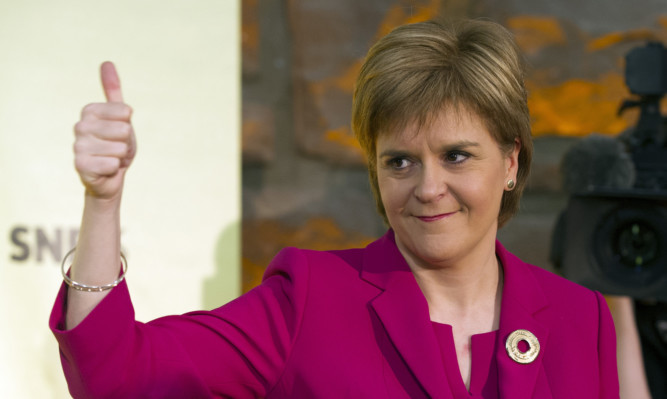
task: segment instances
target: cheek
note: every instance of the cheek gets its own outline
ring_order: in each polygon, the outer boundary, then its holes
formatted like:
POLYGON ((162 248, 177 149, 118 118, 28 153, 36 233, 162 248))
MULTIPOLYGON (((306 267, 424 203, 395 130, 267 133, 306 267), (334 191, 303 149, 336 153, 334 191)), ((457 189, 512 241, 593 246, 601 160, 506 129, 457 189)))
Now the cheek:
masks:
POLYGON ((504 190, 502 175, 493 173, 491 174, 486 174, 484 178, 475 179, 469 176, 465 176, 450 185, 450 190, 457 198, 461 202, 465 205, 479 209, 491 209, 499 206, 504 190))
POLYGON ((485 183, 485 187, 480 189, 480 193, 490 209, 499 209, 504 191, 505 186, 504 173, 500 172, 491 178, 485 183))
POLYGON ((410 189, 408 181, 392 179, 378 175, 378 185, 383 204, 387 213, 393 213, 403 208, 410 196, 410 189))

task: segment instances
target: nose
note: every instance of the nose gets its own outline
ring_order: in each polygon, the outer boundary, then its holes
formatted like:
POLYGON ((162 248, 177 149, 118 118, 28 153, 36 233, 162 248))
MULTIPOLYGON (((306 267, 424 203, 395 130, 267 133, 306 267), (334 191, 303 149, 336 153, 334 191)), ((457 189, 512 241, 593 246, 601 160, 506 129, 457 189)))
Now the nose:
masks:
POLYGON ((443 197, 447 190, 445 171, 438 165, 422 166, 418 182, 414 190, 414 195, 420 202, 425 203, 436 201, 443 197))

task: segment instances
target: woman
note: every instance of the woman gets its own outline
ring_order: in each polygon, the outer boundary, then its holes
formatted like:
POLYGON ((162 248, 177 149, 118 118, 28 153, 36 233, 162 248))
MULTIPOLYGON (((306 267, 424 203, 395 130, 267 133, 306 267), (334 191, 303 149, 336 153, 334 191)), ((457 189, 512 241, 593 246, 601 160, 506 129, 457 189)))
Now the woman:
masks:
POLYGON ((268 267, 262 285, 219 309, 163 318, 144 324, 135 321, 125 282, 106 290, 119 274, 119 209, 124 175, 136 151, 129 109, 124 103, 113 65, 102 66, 102 79, 108 103, 87 105, 77 126, 76 165, 87 192, 79 242, 66 286, 60 292, 50 322, 61 347, 63 365, 72 395, 84 397, 133 397, 408 398, 611 398, 618 397, 614 327, 602 296, 521 261, 496 242, 496 230, 514 214, 528 175, 532 148, 521 59, 509 32, 492 22, 468 21, 450 25, 428 22, 400 27, 379 41, 370 51, 358 78, 353 109, 353 127, 368 157, 371 182, 380 212, 391 229, 381 238, 364 249, 320 252, 289 248, 280 252, 268 267), (101 292, 82 292, 82 284, 103 287, 101 292))

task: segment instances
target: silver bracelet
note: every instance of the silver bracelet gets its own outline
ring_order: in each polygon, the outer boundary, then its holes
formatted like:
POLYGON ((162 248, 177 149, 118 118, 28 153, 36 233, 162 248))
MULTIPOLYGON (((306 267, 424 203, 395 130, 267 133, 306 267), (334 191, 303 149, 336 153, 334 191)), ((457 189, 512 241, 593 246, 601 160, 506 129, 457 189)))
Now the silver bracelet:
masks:
POLYGON ((71 279, 67 274, 65 270, 65 262, 69 256, 75 252, 76 246, 67 253, 63 259, 61 266, 61 272, 64 280, 67 285, 75 289, 80 291, 91 292, 100 292, 108 290, 116 286, 123 281, 127 271, 127 262, 123 253, 121 251, 120 255, 122 268, 122 273, 116 280, 109 284, 99 286, 82 284, 71 279))

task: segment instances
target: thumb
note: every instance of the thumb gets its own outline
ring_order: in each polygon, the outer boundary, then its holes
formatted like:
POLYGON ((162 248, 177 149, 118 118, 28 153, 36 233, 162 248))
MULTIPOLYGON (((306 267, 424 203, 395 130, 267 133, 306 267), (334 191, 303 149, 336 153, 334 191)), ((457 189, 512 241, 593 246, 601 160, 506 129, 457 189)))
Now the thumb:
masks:
POLYGON ((119 78, 113 63, 107 61, 101 64, 100 72, 102 84, 107 102, 118 102, 123 103, 123 98, 119 78))

